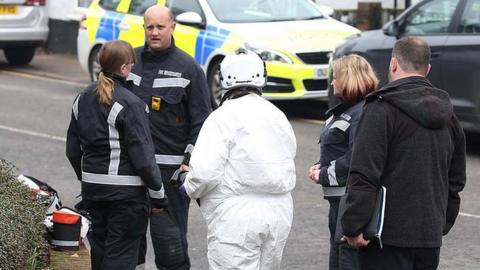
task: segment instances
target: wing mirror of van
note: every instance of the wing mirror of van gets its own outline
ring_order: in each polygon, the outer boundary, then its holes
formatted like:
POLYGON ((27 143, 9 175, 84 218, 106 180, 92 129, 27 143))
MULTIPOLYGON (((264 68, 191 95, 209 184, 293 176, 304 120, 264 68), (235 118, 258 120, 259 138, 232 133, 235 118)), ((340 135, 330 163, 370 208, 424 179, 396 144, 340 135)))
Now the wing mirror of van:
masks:
POLYGON ((176 16, 176 21, 181 24, 191 26, 197 27, 201 27, 205 25, 202 18, 198 13, 194 12, 185 12, 176 16))
POLYGON ((394 36, 398 38, 400 34, 399 27, 399 22, 396 20, 394 20, 389 22, 383 26, 382 30, 384 34, 390 36, 394 36))

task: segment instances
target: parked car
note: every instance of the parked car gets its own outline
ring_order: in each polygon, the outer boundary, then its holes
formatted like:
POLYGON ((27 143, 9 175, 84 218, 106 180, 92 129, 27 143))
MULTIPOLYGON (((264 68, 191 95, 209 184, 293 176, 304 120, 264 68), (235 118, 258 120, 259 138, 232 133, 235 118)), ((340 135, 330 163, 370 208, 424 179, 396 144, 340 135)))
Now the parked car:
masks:
POLYGON ((36 47, 40 46, 46 42, 49 30, 48 25, 48 17, 45 5, 47 0, 0 0, 0 49, 3 49, 6 58, 9 64, 14 65, 26 65, 30 63, 34 56, 36 47))
MULTIPOLYGON (((449 94, 456 113, 465 129, 480 132, 480 0, 427 0, 418 3, 404 12, 396 19, 386 24, 381 30, 367 31, 355 36, 336 48, 335 57, 352 53, 356 53, 367 58, 373 66, 381 79, 382 84, 386 83, 391 52, 396 40, 404 36, 417 36, 427 41, 431 48, 431 61, 432 69, 427 78, 437 87, 446 90, 449 94)), ((330 90, 330 103, 332 103, 333 96, 330 90)))
POLYGON ((96 56, 102 44, 113 39, 126 40, 135 47, 144 45, 143 14, 148 7, 154 4, 164 4, 170 8, 176 18, 177 24, 174 36, 176 45, 191 55, 203 68, 214 97, 218 100, 221 94, 219 82, 219 65, 224 56, 241 47, 256 51, 266 62, 266 66, 269 77, 264 93, 268 99, 327 98, 327 72, 332 52, 336 45, 350 35, 360 33, 357 29, 335 20, 324 14, 320 10, 311 0, 244 0, 240 1, 208 0, 94 0, 89 7, 79 29, 78 40, 78 58, 83 68, 90 73, 91 79, 95 81, 99 68, 96 56))

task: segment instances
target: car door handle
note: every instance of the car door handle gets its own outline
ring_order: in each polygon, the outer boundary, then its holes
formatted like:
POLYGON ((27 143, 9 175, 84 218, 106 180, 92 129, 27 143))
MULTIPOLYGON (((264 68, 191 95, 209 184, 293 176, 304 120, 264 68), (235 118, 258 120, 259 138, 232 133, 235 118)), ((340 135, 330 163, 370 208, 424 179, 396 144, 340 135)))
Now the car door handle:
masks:
POLYGON ((431 58, 436 58, 440 56, 441 54, 441 52, 438 52, 435 51, 431 52, 431 58))
POLYGON ((128 24, 124 23, 120 23, 118 26, 119 30, 125 31, 129 30, 130 26, 128 24))

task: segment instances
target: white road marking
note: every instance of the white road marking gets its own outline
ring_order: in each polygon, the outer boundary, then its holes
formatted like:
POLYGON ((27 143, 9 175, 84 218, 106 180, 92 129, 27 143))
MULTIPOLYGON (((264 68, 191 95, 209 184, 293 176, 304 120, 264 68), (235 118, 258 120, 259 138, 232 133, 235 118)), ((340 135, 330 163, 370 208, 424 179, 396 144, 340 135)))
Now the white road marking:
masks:
POLYGON ((300 118, 292 118, 292 120, 294 120, 307 123, 311 123, 321 125, 322 125, 326 122, 323 120, 308 119, 300 118))
POLYGON ((476 215, 462 212, 459 212, 459 215, 462 216, 476 218, 480 218, 480 215, 476 215))
POLYGON ((66 142, 66 138, 64 137, 56 136, 43 133, 40 133, 32 131, 21 129, 0 125, 0 129, 12 132, 28 135, 38 137, 50 139, 63 142, 66 142))
POLYGON ((51 81, 61 83, 78 87, 86 87, 88 83, 83 83, 71 81, 64 79, 60 78, 48 77, 50 75, 44 75, 44 76, 32 74, 30 74, 14 71, 4 70, 0 70, 0 74, 2 73, 10 75, 13 75, 26 78, 34 79, 38 79, 47 81, 51 81))

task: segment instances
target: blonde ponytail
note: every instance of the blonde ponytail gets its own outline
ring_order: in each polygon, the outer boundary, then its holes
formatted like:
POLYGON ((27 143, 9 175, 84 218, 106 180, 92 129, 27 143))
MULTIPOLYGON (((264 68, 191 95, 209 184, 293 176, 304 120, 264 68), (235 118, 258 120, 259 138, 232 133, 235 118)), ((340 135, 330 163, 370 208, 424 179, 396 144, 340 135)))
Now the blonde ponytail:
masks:
POLYGON ((112 99, 112 93, 114 89, 113 86, 113 80, 105 75, 103 71, 102 70, 99 74, 97 85, 97 92, 99 96, 99 101, 101 105, 107 106, 111 105, 112 99))
POLYGON ((130 44, 124 41, 116 40, 105 43, 100 49, 98 58, 101 69, 97 83, 97 93, 99 96, 99 103, 105 106, 110 106, 112 103, 112 94, 114 90, 114 85, 113 76, 121 76, 120 72, 122 65, 125 65, 136 62, 136 56, 134 51, 130 44))

